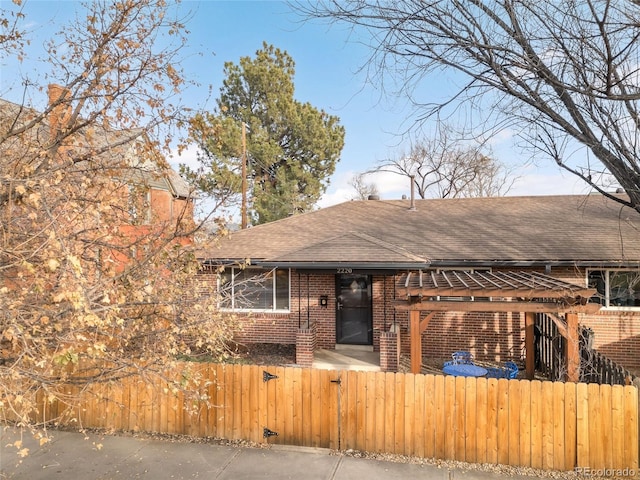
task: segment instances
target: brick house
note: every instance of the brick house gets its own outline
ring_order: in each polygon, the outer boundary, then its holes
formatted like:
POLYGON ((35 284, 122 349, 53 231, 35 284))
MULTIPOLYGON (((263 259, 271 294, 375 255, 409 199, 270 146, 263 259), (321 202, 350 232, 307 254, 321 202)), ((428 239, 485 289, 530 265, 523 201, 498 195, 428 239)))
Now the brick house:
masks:
MULTIPOLYGON (((298 344, 298 364, 309 364, 310 358, 302 353, 317 348, 332 349, 339 345, 363 345, 381 353, 381 359, 393 358, 395 351, 385 353, 387 336, 395 337, 390 348, 408 352, 411 344, 409 313, 400 307, 406 293, 402 283, 408 272, 430 272, 446 279, 469 273, 491 280, 487 275, 540 275, 595 293, 577 316, 578 322, 594 331, 594 348, 628 368, 640 369, 640 214, 600 194, 586 195, 415 200, 384 200, 352 201, 233 233, 203 254, 204 269, 200 279, 221 293, 220 308, 237 313, 243 320, 243 328, 237 332, 238 341, 298 344), (225 265, 224 274, 216 273, 213 266, 225 265), (247 268, 239 266, 248 258, 247 268)), ((497 361, 520 358, 524 349, 526 314, 521 311, 476 312, 468 306, 457 311, 433 312, 426 328, 418 338, 424 357, 447 358, 455 350, 469 350, 480 360, 497 361)), ((465 305, 478 301, 494 301, 498 298, 476 298, 451 291, 448 295, 431 298, 465 305)), ((527 296, 526 287, 517 296, 527 296)), ((533 293, 524 300, 536 300, 533 293)), ((393 370, 393 361, 385 367, 393 370)))
MULTIPOLYGON (((64 98, 69 92, 63 87, 52 83, 48 88, 48 108, 43 112, 0 99, 0 128, 6 138, 0 148, 9 170, 11 162, 28 163, 39 157, 40 152, 55 149, 56 153, 47 170, 84 183, 91 179, 85 195, 101 199, 101 203, 108 205, 109 214, 104 213, 99 216, 99 221, 117 225, 124 238, 133 243, 139 240, 162 236, 165 231, 175 230, 178 225, 184 232, 193 228, 193 189, 173 170, 143 133, 132 129, 119 130, 92 123, 87 123, 81 118, 72 119, 74 104, 73 100, 64 98)), ((179 238, 179 243, 193 243, 189 234, 179 238)), ((115 250, 113 256, 121 260, 123 255, 115 250)))

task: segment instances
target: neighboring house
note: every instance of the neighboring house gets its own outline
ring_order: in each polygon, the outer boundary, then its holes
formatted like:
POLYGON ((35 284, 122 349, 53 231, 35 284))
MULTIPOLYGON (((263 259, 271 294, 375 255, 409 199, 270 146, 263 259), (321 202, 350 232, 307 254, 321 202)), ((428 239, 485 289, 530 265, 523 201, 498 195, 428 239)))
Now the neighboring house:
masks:
MULTIPOLYGON (((589 286, 595 294, 577 316, 579 323, 594 330, 594 347, 627 368, 640 368, 640 214, 599 194, 585 195, 415 200, 381 200, 353 201, 232 233, 202 255, 205 267, 200 279, 221 293, 220 308, 235 312, 245 321, 236 336, 240 342, 273 342, 299 345, 298 349, 332 349, 341 344, 367 346, 375 350, 381 349, 381 336, 394 331, 400 351, 408 353, 411 342, 409 315, 401 306, 407 301, 404 283, 408 272, 433 273, 432 279, 452 279, 464 272, 473 274, 488 286, 492 275, 524 272, 526 281, 518 286, 525 302, 536 301, 543 293, 525 292, 537 273, 575 285, 584 293, 589 286), (224 274, 216 272, 218 265, 225 265, 224 274)), ((480 360, 500 361, 521 358, 525 342, 525 313, 520 311, 475 312, 472 305, 456 311, 443 311, 431 315, 419 340, 425 357, 446 358, 455 350, 469 350, 480 360)), ((444 289, 445 294, 415 301, 449 301, 448 305, 500 301, 499 297, 476 298, 444 289)), ((309 357, 298 355, 298 363, 309 364, 309 357)))
MULTIPOLYGON (((94 122, 78 127, 74 126, 86 122, 80 118, 71 123, 72 103, 60 102, 67 91, 60 85, 48 85, 49 111, 43 112, 0 99, 0 131, 3 139, 0 149, 3 158, 1 163, 6 174, 1 180, 0 196, 11 190, 11 182, 40 182, 43 174, 19 171, 24 165, 37 164, 34 159, 40 160, 39 168, 55 180, 55 176, 64 177, 70 185, 75 181, 88 185, 68 197, 79 194, 84 197, 98 199, 95 216, 96 225, 107 223, 119 229, 121 239, 114 236, 111 240, 116 246, 130 243, 133 250, 145 242, 179 232, 175 237, 179 243, 193 243, 190 232, 193 227, 193 189, 175 172, 141 131, 112 129, 94 122), (54 148, 56 152, 46 167, 39 152, 51 152, 54 148), (12 178, 10 171, 20 172, 12 178)), ((125 262, 128 254, 114 247, 111 254, 116 262, 125 262)), ((10 209, 20 209, 19 203, 13 198, 13 205, 9 205, 10 209)), ((0 201, 11 199, 11 193, 0 201)), ((18 215, 13 215, 12 220, 17 221, 18 215)))

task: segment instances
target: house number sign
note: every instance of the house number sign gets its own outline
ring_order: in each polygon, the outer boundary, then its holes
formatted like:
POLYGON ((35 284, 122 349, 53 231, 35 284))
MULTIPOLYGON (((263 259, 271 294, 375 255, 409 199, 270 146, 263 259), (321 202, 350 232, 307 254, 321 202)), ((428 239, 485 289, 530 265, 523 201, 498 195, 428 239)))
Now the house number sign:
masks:
POLYGON ((349 274, 353 273, 353 269, 351 268, 337 268, 337 270, 336 270, 338 274, 349 274))

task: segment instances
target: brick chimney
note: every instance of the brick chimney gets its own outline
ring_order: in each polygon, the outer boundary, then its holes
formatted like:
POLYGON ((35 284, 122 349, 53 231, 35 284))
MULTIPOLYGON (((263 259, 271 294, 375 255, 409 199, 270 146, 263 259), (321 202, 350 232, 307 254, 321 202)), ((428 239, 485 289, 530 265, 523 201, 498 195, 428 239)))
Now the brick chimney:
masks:
POLYGON ((69 122, 71 116, 70 91, 65 87, 55 84, 48 84, 48 99, 49 107, 53 107, 49 117, 49 124, 52 137, 58 134, 63 127, 69 122))

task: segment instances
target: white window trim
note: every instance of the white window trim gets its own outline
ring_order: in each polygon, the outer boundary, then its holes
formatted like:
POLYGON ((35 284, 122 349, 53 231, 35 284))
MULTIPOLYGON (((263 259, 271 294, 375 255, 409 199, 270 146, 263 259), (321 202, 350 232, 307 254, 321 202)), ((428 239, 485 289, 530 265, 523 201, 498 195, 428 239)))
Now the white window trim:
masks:
POLYGON ((585 273, 585 285, 589 287, 589 276, 590 272, 606 272, 605 279, 605 304, 601 305, 601 310, 616 311, 631 311, 636 312, 640 311, 640 306, 609 306, 610 287, 609 283, 610 281, 609 272, 638 272, 638 269, 630 268, 588 268, 585 273))
MULTIPOLYGON (((291 269, 279 269, 282 270, 286 270, 288 274, 288 297, 287 302, 290 308, 284 309, 268 309, 246 308, 222 307, 218 301, 218 307, 220 311, 227 312, 250 313, 271 313, 276 314, 291 313, 291 269)), ((235 302, 235 272, 240 269, 237 267, 230 267, 232 271, 232 295, 231 293, 232 306, 235 302)), ((272 290, 274 305, 277 303, 277 286, 274 280, 272 290)), ((275 280, 275 274, 277 267, 270 270, 265 270, 265 273, 269 272, 273 272, 275 280)), ((218 275, 218 290, 220 287, 220 278, 218 275)))

